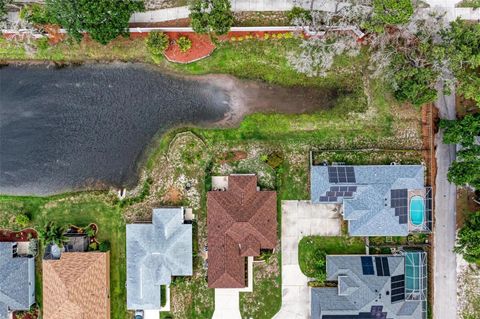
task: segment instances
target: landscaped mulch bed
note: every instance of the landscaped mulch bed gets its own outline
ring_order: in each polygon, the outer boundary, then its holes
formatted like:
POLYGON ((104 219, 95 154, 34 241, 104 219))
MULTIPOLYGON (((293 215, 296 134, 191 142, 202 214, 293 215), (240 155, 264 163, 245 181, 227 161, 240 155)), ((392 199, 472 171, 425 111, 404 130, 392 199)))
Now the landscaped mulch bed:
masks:
POLYGON ((0 230, 0 242, 16 242, 29 241, 30 238, 38 238, 38 234, 37 233, 34 229, 30 228, 17 232, 4 229, 0 230), (29 235, 30 233, 30 237, 29 239, 29 235))
POLYGON ((168 32, 171 43, 167 49, 164 54, 166 58, 170 61, 180 63, 187 63, 199 60, 210 55, 214 50, 215 46, 208 35, 204 35, 198 34, 191 32, 168 32), (175 40, 184 35, 192 41, 192 48, 185 52, 182 52, 179 47, 175 42, 175 40))

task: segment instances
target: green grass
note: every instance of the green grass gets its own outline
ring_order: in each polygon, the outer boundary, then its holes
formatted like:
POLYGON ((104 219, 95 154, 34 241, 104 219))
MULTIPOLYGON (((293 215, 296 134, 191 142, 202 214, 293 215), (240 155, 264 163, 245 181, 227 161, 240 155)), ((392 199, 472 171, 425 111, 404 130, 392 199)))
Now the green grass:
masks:
POLYGON ((362 72, 356 73, 352 70, 358 70, 365 66, 368 58, 366 52, 354 58, 344 56, 336 59, 330 77, 310 77, 306 75, 297 73, 288 63, 287 55, 291 53, 298 53, 301 39, 263 40, 252 39, 237 43, 223 42, 219 43, 213 54, 208 58, 192 63, 184 65, 172 64, 173 69, 192 74, 204 74, 217 73, 230 74, 243 79, 259 79, 269 83, 287 86, 296 86, 337 87, 339 83, 346 89, 356 88, 359 83, 357 79, 362 77, 362 72), (331 81, 331 76, 335 77, 336 81, 331 81))
POLYGON ((306 236, 301 239, 299 243, 299 251, 298 255, 300 268, 306 276, 314 278, 322 278, 325 274, 326 271, 325 266, 325 261, 322 260, 324 265, 322 270, 321 268, 316 266, 319 262, 318 258, 324 258, 324 255, 332 255, 339 254, 343 255, 354 254, 365 254, 365 245, 362 238, 356 237, 333 237, 311 236, 306 236))
POLYGON ((276 277, 270 277, 255 281, 253 286, 254 288, 253 292, 244 293, 240 293, 240 310, 242 318, 269 319, 271 318, 280 310, 282 301, 281 294, 281 281, 280 276, 276 277))
POLYGON ((468 8, 472 8, 476 9, 480 8, 480 0, 464 0, 455 5, 457 6, 455 7, 468 8))
MULTIPOLYGON (((67 194, 59 196, 45 197, 22 197, 0 196, 0 214, 2 222, 1 227, 8 227, 8 216, 13 216, 21 211, 31 217, 31 226, 38 229, 44 226, 48 221, 53 221, 60 225, 74 224, 80 226, 85 226, 93 222, 99 226, 99 231, 97 237, 100 241, 109 240, 111 245, 111 304, 112 319, 126 319, 126 302, 125 283, 126 277, 125 254, 125 226, 119 207, 113 204, 113 199, 100 192, 89 193, 67 194)), ((41 253, 36 260, 36 299, 40 304, 42 299, 41 282, 41 253)))

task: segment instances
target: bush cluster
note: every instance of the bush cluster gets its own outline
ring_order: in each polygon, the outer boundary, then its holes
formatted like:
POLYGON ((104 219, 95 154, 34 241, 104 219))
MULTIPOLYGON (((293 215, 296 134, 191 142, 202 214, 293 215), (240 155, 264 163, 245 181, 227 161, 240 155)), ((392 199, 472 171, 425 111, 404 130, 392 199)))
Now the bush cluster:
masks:
POLYGON ((146 42, 148 48, 151 54, 156 55, 161 55, 168 48, 169 42, 169 37, 165 33, 156 31, 152 31, 154 32, 150 32, 146 42))
POLYGON ((191 49, 192 45, 192 41, 187 37, 185 36, 181 36, 176 40, 176 44, 177 44, 181 52, 186 52, 191 49))

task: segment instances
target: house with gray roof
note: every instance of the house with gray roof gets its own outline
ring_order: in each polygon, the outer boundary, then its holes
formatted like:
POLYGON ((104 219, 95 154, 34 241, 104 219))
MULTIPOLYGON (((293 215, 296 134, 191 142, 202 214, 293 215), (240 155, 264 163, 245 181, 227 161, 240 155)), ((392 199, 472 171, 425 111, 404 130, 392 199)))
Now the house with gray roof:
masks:
POLYGON ((351 236, 406 236, 412 232, 430 232, 432 219, 432 206, 431 189, 425 186, 424 165, 375 165, 355 166, 335 165, 331 166, 323 165, 311 165, 311 203, 337 203, 341 205, 344 220, 348 221, 348 231, 351 236))
POLYGON ((192 225, 184 223, 184 208, 161 208, 153 210, 152 223, 126 224, 127 282, 127 309, 132 310, 161 310, 160 285, 170 285, 172 276, 192 276, 192 225))
POLYGON ((31 306, 35 303, 35 265, 33 256, 22 256, 17 253, 17 242, 0 242, 0 319, 8 319, 13 311, 22 310, 29 310, 31 306))
POLYGON ((398 256, 384 255, 344 255, 340 256, 334 255, 328 255, 326 261, 327 281, 336 283, 336 287, 311 288, 311 319, 426 319, 427 309, 427 280, 426 253, 422 251, 414 252, 405 252, 398 256))

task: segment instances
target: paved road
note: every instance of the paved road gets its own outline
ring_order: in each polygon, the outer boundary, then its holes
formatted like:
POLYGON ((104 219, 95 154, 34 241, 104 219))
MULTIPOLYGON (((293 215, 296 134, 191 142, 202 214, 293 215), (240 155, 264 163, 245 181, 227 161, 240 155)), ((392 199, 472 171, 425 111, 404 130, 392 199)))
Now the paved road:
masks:
POLYGON ((341 226, 340 215, 336 210, 338 206, 333 204, 312 204, 308 201, 282 201, 282 236, 281 240, 282 258, 282 306, 279 312, 275 315, 274 319, 303 319, 310 318, 310 289, 307 284, 309 280, 301 271, 298 262, 298 244, 301 238, 310 235, 336 236, 341 234, 341 226))
MULTIPOLYGON (((433 313, 435 319, 449 319, 456 318, 457 300, 456 255, 452 250, 455 244, 456 224, 456 187, 448 182, 447 177, 448 168, 450 164, 455 158, 456 154, 455 145, 446 145, 442 143, 443 134, 442 129, 437 135, 435 140, 436 146, 437 169, 435 203, 434 255, 434 300, 433 313)), ((447 119, 455 119, 455 93, 449 96, 445 96, 440 93, 436 104, 440 112, 440 117, 447 119)))

